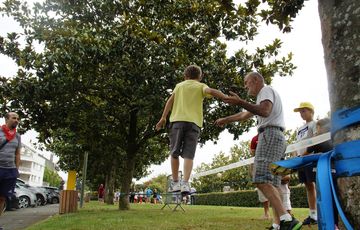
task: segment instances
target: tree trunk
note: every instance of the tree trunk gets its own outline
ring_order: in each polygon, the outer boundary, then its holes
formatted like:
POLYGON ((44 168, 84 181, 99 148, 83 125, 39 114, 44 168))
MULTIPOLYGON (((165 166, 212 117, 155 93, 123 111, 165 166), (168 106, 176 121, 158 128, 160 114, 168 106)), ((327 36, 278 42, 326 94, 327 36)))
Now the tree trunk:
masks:
POLYGON ((114 204, 114 192, 115 178, 116 168, 114 167, 117 167, 115 162, 114 160, 114 164, 111 167, 110 173, 106 175, 106 179, 105 196, 105 203, 108 204, 114 204))
MULTIPOLYGON (((328 81, 331 109, 332 113, 340 109, 355 107, 360 104, 360 8, 360 0, 348 0, 344 1, 338 0, 319 0, 319 10, 322 32, 322 41, 324 50, 325 62, 328 77, 328 81)), ((356 192, 360 190, 360 178, 357 176, 340 178, 337 180, 340 198, 344 212, 355 229, 360 229, 360 211, 359 207, 360 199, 360 193, 356 192)), ((340 131, 334 136, 334 145, 347 141, 360 139, 360 126, 356 125, 340 131)))
POLYGON ((135 160, 133 157, 129 157, 127 161, 124 170, 124 175, 122 179, 121 177, 121 187, 119 203, 119 209, 122 210, 128 210, 130 209, 129 198, 131 184, 133 176, 133 173, 135 164, 135 160))
POLYGON ((126 210, 130 209, 129 198, 131 184, 134 173, 136 155, 138 150, 138 146, 136 141, 137 139, 137 114, 138 110, 137 109, 133 109, 130 113, 129 131, 127 139, 127 148, 126 152, 127 156, 127 160, 124 169, 124 176, 121 180, 121 191, 119 203, 119 209, 122 210, 126 210))

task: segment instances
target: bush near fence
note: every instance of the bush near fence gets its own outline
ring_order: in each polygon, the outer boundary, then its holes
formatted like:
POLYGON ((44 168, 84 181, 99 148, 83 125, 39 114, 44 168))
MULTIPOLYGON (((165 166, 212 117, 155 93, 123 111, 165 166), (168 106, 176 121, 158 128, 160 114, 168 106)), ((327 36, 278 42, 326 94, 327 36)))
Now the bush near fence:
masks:
MULTIPOLYGON (((241 190, 243 191, 227 192, 223 192, 200 194, 193 194, 194 198, 194 205, 203 205, 224 206, 228 206, 251 207, 262 207, 261 203, 259 202, 257 192, 254 190, 241 190)), ((293 186, 295 187, 290 186, 291 196, 291 204, 293 208, 308 208, 306 191, 304 186, 293 186)))

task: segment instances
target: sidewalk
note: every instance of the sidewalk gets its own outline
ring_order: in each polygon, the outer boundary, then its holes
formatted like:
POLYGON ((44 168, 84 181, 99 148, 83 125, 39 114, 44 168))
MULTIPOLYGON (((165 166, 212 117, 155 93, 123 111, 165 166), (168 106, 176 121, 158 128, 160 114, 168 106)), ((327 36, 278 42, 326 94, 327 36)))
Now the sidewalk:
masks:
POLYGON ((40 206, 35 208, 31 208, 19 209, 15 211, 7 211, 1 216, 0 217, 0 226, 5 230, 20 230, 25 229, 35 223, 48 218, 59 213, 59 204, 52 204, 50 205, 40 206))

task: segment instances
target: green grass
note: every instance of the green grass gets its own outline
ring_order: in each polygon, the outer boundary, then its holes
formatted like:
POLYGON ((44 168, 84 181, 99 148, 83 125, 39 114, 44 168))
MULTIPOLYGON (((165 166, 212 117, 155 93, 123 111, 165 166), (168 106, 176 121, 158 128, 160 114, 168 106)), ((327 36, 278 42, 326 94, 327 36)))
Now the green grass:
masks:
MULTIPOLYGON (((235 229, 245 230, 249 229, 253 230, 260 229, 270 226, 271 221, 259 219, 263 213, 262 208, 249 208, 216 206, 203 206, 181 205, 185 209, 185 213, 179 208, 174 212, 167 207, 161 210, 162 204, 132 204, 130 210, 126 211, 119 211, 117 205, 106 205, 93 201, 89 203, 85 203, 84 207, 76 213, 56 215, 44 221, 38 223, 26 229, 29 230, 47 230, 51 229, 72 230, 82 230, 102 229, 106 230, 117 229, 136 229, 159 230, 166 229, 170 230, 175 229, 191 230, 216 229, 222 230, 235 229)), ((297 208, 292 211, 299 220, 305 219, 308 213, 308 209, 299 209, 297 208)), ((176 207, 172 203, 171 208, 176 207)))

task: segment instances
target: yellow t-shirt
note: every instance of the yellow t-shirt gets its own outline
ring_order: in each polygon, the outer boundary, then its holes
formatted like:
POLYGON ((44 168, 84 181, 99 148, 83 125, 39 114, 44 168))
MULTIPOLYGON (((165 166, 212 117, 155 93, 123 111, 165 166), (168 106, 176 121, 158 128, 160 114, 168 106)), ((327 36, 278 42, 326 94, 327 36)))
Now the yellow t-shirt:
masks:
POLYGON ((175 94, 171 113, 170 118, 170 122, 183 121, 190 122, 194 123, 200 127, 202 127, 203 123, 203 99, 206 97, 211 97, 211 95, 205 93, 205 89, 210 87, 205 84, 195 80, 186 80, 176 85, 173 94, 175 94))

